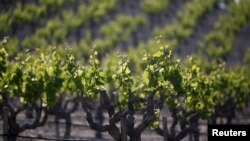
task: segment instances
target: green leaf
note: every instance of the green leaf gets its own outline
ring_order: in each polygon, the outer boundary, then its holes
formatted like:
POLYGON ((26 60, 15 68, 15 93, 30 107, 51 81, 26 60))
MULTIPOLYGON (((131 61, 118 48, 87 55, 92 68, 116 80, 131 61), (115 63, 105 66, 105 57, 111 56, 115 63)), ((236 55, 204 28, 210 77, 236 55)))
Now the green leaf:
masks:
POLYGON ((20 101, 21 103, 25 103, 25 101, 24 97, 20 97, 20 101))
POLYGON ((154 121, 151 127, 156 128, 160 127, 159 126, 159 121, 157 120, 155 121, 154 121))
POLYGON ((152 56, 155 57, 161 57, 162 53, 163 52, 159 51, 157 52, 152 56))
POLYGON ((199 110, 203 110, 205 106, 203 102, 198 102, 196 106, 197 109, 199 110))
POLYGON ((149 75, 148 71, 144 71, 143 75, 143 79, 146 84, 149 85, 149 77, 148 79, 149 75))
POLYGON ((72 55, 69 56, 69 61, 75 61, 75 57, 72 55))

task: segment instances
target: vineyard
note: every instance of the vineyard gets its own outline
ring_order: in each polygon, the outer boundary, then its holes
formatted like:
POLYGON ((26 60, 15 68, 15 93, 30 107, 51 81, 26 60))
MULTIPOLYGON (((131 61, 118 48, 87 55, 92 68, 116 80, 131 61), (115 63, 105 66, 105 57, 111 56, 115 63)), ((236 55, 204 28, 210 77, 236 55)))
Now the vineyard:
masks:
POLYGON ((207 128, 209 124, 218 125, 228 125, 237 124, 250 125, 250 39, 250 0, 108 0, 18 0, 0 0, 0 127, 0 140, 9 141, 71 140, 124 141, 207 141, 207 128))

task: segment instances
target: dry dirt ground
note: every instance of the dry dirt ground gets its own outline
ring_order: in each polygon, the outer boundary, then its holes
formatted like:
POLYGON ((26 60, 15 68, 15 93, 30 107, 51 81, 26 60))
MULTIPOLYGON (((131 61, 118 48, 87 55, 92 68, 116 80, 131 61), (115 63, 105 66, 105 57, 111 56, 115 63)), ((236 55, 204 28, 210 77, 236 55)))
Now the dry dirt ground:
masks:
MULTIPOLYGON (((60 123, 56 126, 53 116, 50 116, 46 125, 33 130, 27 130, 20 134, 20 136, 25 136, 23 137, 18 137, 17 140, 20 141, 44 141, 48 139, 50 140, 59 139, 64 140, 62 139, 69 140, 85 140, 106 141, 113 141, 113 140, 109 135, 108 133, 102 133, 103 138, 99 139, 95 138, 95 136, 96 132, 92 130, 87 126, 88 124, 84 117, 84 112, 81 110, 76 111, 78 112, 73 113, 71 117, 72 117, 73 124, 71 127, 70 132, 70 136, 64 139, 64 135, 66 131, 66 126, 64 122, 66 121, 60 119, 60 123), (42 139, 34 139, 35 138, 44 138, 42 139), (30 138, 25 138, 28 137, 33 137, 33 139, 30 138)), ((142 137, 142 141, 158 141, 163 140, 163 137, 156 134, 153 130, 147 129, 143 132, 142 137)), ((200 131, 204 134, 200 137, 201 141, 206 141, 206 127, 203 125, 207 124, 203 121, 202 122, 202 126, 200 126, 200 131)), ((29 122, 25 117, 23 113, 21 116, 19 116, 20 123, 29 122)), ((139 115, 137 117, 136 115, 136 120, 139 124, 141 116, 139 115)), ((1 119, 0 121, 0 126, 2 127, 2 125, 3 121, 1 119)), ((186 138, 182 141, 188 141, 188 138, 186 138)), ((169 126, 171 123, 171 118, 169 121, 169 126)), ((2 134, 2 128, 1 129, 0 127, 0 131, 2 134)), ((119 122, 118 125, 119 127, 119 122)), ((1 137, 0 140, 2 139, 1 137)))
MULTIPOLYGON (((102 133, 103 138, 99 139, 95 138, 95 136, 96 132, 92 130, 88 127, 88 124, 84 117, 84 113, 82 109, 80 107, 79 110, 72 114, 71 119, 72 117, 72 122, 71 129, 66 131, 65 121, 64 120, 60 120, 58 125, 57 127, 54 121, 54 116, 50 116, 45 126, 32 130, 27 130, 21 133, 20 135, 25 137, 19 137, 18 136, 17 141, 36 141, 57 140, 72 140, 72 141, 76 140, 80 140, 85 141, 83 140, 98 141, 112 141, 114 140, 110 137, 108 133, 102 133), (66 132, 71 134, 66 138, 64 138, 65 131, 66 132), (31 138, 26 138, 28 137, 33 137, 31 138), (41 138, 39 139, 34 139, 36 138, 41 138)), ((249 106, 245 108, 240 111, 236 111, 236 113, 237 117, 232 121, 234 124, 250 124, 250 104, 247 105, 249 106)), ((147 129, 143 132, 142 137, 142 141, 163 141, 163 137, 160 136, 156 134, 153 130, 147 129)), ((201 140, 199 141, 207 141, 207 122, 201 119, 199 127, 199 130, 201 134, 199 139, 201 140)), ((29 122, 29 120, 25 119, 25 118, 24 114, 21 114, 18 118, 21 124, 22 123, 29 122)), ((165 116, 170 117, 170 113, 166 110, 162 110, 161 116, 165 116)), ((136 122, 140 123, 141 117, 142 116, 138 115, 136 117, 136 122)), ((188 135, 187 137, 182 140, 184 141, 191 141, 188 135)), ((168 125, 170 125, 172 121, 171 122, 171 118, 168 118, 168 125)), ((4 121, 0 120, 0 127, 2 127, 3 122, 4 121)), ((0 128, 0 133, 2 133, 2 128, 0 128)), ((0 141, 4 139, 1 136, 0 141)), ((103 116, 107 117, 107 115, 106 114, 103 116)), ((107 123, 107 118, 106 119, 105 123, 106 121, 107 123)), ((118 125, 119 127, 119 122, 118 125)))

